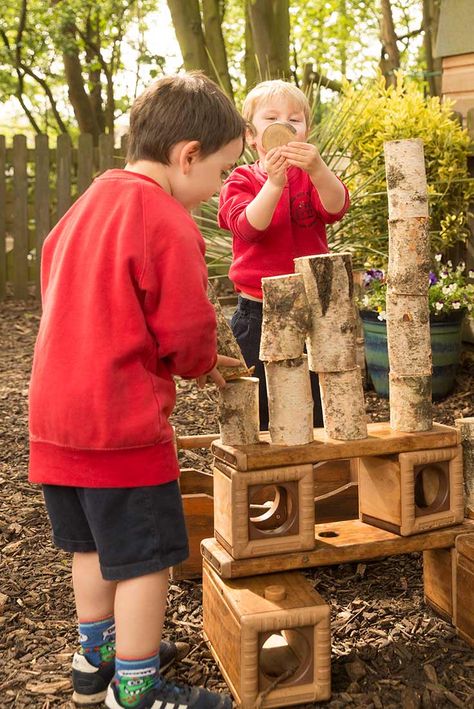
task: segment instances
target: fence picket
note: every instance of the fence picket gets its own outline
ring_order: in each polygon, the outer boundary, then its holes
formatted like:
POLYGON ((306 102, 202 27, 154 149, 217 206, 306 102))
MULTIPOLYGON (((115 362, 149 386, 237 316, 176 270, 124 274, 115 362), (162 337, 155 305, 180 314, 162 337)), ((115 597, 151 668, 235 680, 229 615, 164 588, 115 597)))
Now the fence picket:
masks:
POLYGON ((88 187, 92 181, 94 168, 93 139, 91 134, 80 134, 78 143, 77 172, 77 180, 78 196, 82 194, 88 187))
POLYGON ((101 134, 99 137, 99 169, 100 173, 114 166, 114 142, 113 135, 109 134, 101 134))
POLYGON ((15 135, 13 141, 13 164, 14 176, 13 180, 14 190, 13 234, 14 240, 14 277, 13 281, 15 298, 26 299, 28 295, 28 187, 27 164, 27 144, 25 135, 15 135))
POLYGON ((34 207, 36 234, 36 272, 35 276, 36 288, 36 294, 39 299, 40 296, 40 285, 41 253, 44 240, 50 229, 50 194, 49 177, 50 161, 48 139, 48 135, 42 134, 35 137, 35 188, 34 207))
POLYGON ((57 151, 56 149, 57 159, 57 221, 64 215, 71 205, 71 178, 72 156, 72 148, 70 136, 66 134, 60 134, 57 140, 57 151))
POLYGON ((6 141, 5 136, 0 135, 0 299, 4 298, 6 294, 7 273, 6 254, 6 167, 6 141))

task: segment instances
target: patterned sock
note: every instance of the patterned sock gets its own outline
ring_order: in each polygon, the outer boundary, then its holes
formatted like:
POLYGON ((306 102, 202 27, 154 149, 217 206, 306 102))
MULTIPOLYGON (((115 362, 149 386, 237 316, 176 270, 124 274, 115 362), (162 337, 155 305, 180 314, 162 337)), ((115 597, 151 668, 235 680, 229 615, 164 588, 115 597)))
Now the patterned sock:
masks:
POLYGON ((92 665, 98 667, 114 660, 115 656, 115 624, 113 616, 103 620, 91 623, 79 623, 79 632, 81 647, 80 651, 92 665))
POLYGON ((123 660, 117 657, 113 683, 118 687, 118 691, 120 703, 124 706, 133 708, 140 702, 144 695, 160 683, 159 670, 159 655, 157 654, 150 657, 139 660, 123 660))

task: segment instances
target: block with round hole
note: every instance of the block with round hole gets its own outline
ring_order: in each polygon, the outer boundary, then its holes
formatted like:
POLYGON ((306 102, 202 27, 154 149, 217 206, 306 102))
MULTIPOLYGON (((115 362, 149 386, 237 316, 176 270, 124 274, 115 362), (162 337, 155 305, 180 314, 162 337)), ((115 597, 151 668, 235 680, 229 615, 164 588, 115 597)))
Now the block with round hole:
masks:
POLYGON ((327 700, 330 696, 330 609, 305 577, 297 572, 264 575, 236 580, 224 580, 204 560, 203 569, 203 633, 224 677, 241 709, 253 709, 257 706, 266 707, 282 707, 327 700))
POLYGON ((360 459, 359 470, 359 512, 362 521, 398 534, 405 536, 457 524, 463 520, 463 475, 461 446, 450 448, 401 453, 397 455, 365 457, 360 459))
POLYGON ((314 509, 314 482, 312 464, 300 465, 245 472, 238 471, 217 460, 214 469, 214 526, 215 538, 235 559, 294 551, 313 549, 315 544, 314 533, 315 514, 314 509))

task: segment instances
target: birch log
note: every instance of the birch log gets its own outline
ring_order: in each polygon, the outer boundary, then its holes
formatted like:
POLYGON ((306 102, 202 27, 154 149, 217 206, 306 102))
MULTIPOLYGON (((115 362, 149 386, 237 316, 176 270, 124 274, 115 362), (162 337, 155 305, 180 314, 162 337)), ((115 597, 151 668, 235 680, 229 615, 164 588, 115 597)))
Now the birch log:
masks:
POLYGON ((397 140, 384 143, 384 147, 388 200, 389 219, 394 220, 416 217, 428 217, 428 197, 424 158, 423 142, 419 139, 410 139, 408 140, 397 140))
POLYGON ((353 287, 351 255, 347 253, 309 256, 295 259, 295 269, 303 275, 306 292, 311 313, 311 325, 307 342, 309 368, 316 372, 338 372, 353 369, 355 365, 356 349, 356 314, 353 298, 353 287))
POLYGON ((398 294, 418 295, 426 295, 429 285, 430 257, 429 222, 428 217, 415 217, 407 219, 389 220, 389 257, 387 279, 388 287, 398 294))
POLYGON ((399 376, 423 376, 430 375, 432 371, 432 359, 428 301, 425 295, 399 295, 394 293, 389 289, 387 296, 387 336, 390 371, 399 376))
POLYGON ((282 361, 264 362, 267 387, 269 411, 269 430, 272 443, 279 445, 302 445, 313 441, 313 404, 307 356, 303 355, 299 358, 282 361))
POLYGON ((310 327, 310 312, 306 295, 303 276, 298 273, 276 277, 262 278, 263 304, 263 317, 259 359, 266 362, 287 360, 301 357, 304 351, 304 343, 310 327))
POLYGON ((219 426, 221 442, 225 445, 247 445, 259 442, 259 402, 258 393, 259 379, 251 377, 246 378, 242 377, 228 382, 225 388, 219 390, 219 426))
POLYGON ((319 375, 324 425, 327 436, 337 440, 355 440, 367 437, 367 420, 365 410, 364 396, 360 368, 357 366, 352 369, 341 372, 326 372, 319 375))
POLYGON ((219 354, 235 358, 241 360, 241 367, 219 367, 218 369, 226 381, 242 377, 248 377, 253 373, 253 369, 249 370, 246 364, 242 353, 220 304, 215 289, 209 281, 208 286, 208 296, 215 309, 217 324, 217 350, 219 354))
POLYGON ((460 433, 463 452, 464 488, 465 512, 466 517, 474 520, 474 417, 455 420, 455 425, 460 433))
POLYGON ((400 376, 390 371, 389 376, 390 424, 392 429, 405 432, 426 431, 432 429, 431 379, 431 375, 423 376, 400 376))

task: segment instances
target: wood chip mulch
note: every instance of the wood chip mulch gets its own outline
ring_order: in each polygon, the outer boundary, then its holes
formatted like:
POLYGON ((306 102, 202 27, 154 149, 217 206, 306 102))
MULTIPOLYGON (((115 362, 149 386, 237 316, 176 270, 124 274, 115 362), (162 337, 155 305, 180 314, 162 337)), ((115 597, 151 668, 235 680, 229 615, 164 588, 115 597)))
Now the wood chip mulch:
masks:
MULTIPOLYGON (((27 436, 27 393, 33 346, 39 321, 39 308, 34 301, 19 303, 8 300, 0 305, 0 495, 0 707, 47 709, 54 707, 71 708, 70 659, 77 645, 69 556, 53 547, 40 491, 27 482, 28 441, 27 436)), ((456 636, 455 629, 423 603, 422 555, 412 554, 370 562, 315 569, 305 573, 317 590, 332 606, 332 699, 321 705, 333 709, 352 706, 380 709, 410 709, 440 707, 474 708, 474 652, 456 636)), ((165 635, 191 644, 191 653, 167 673, 183 682, 224 690, 226 686, 201 636, 201 585, 196 580, 171 583, 165 635)), ((178 382, 178 404, 172 419, 180 435, 216 432, 215 393, 208 389, 199 392, 192 382, 178 382)), ((472 351, 466 352, 453 395, 435 405, 434 420, 451 425, 455 418, 474 416, 474 357, 472 351)), ((372 421, 388 420, 388 403, 372 393, 366 393, 367 410, 372 421)), ((182 465, 205 469, 211 460, 208 451, 181 452, 182 465)))

